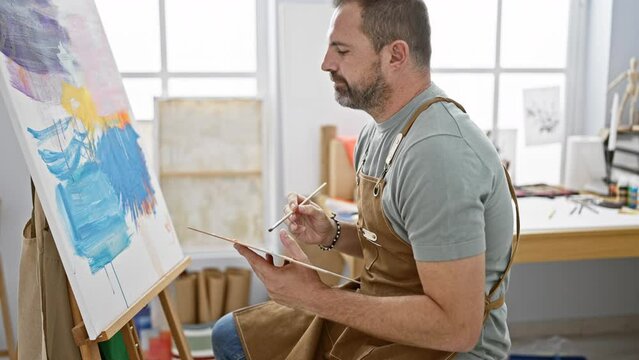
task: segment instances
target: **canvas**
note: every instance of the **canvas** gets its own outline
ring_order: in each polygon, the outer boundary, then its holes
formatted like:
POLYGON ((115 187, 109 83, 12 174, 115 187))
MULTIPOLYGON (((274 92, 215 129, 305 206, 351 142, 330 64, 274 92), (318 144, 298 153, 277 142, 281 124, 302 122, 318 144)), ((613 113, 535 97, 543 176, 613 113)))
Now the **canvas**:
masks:
POLYGON ((93 2, 85 0, 2 0, 0 6, 0 89, 47 218, 90 338, 94 339, 133 304, 184 257, 157 181, 149 170, 134 124, 131 111, 122 83, 93 2))
POLYGON ((159 178, 183 248, 189 252, 212 251, 233 251, 229 244, 218 240, 199 236, 185 228, 189 226, 211 231, 255 245, 263 245, 266 234, 263 218, 262 152, 261 101, 257 99, 208 98, 174 98, 156 100, 156 118, 159 178))

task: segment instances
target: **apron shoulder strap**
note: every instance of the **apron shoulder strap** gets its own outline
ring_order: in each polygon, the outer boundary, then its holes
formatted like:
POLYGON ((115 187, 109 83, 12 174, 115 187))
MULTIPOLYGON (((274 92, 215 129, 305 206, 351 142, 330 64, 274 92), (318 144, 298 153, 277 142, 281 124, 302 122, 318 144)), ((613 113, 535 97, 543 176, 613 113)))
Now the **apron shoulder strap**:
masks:
MULTIPOLYGON (((500 307, 504 303, 505 299, 503 295, 499 298, 493 301, 491 300, 493 295, 501 285, 512 267, 518 246, 520 235, 520 215, 518 203, 514 187, 508 172, 504 166, 504 171, 512 201, 514 202, 516 213, 516 235, 512 237, 511 251, 511 255, 505 269, 500 276, 498 280, 492 287, 486 296, 485 317, 492 310, 500 307)), ((435 97, 427 101, 418 107, 413 114, 408 122, 405 126, 393 147, 386 161, 386 167, 384 172, 384 176, 393 159, 398 146, 401 141, 407 134, 421 113, 428 109, 433 104, 439 102, 446 102, 455 104, 459 109, 465 113, 466 111, 462 105, 452 99, 443 97, 435 97)))
POLYGON ((465 113, 466 112, 462 105, 451 99, 443 97, 435 97, 428 100, 417 108, 413 113, 407 124, 406 124, 401 133, 397 134, 397 136, 394 141, 388 154, 385 163, 385 168, 383 174, 380 178, 384 178, 385 175, 390 167, 400 143, 405 137, 421 113, 425 111, 433 104, 439 102, 446 102, 455 104, 457 107, 465 113))
POLYGON ((449 98, 441 97, 435 97, 430 99, 418 107, 413 114, 409 121, 405 126, 402 131, 402 135, 405 137, 408 132, 414 123, 421 113, 428 109, 432 104, 439 102, 446 102, 455 104, 457 107, 465 113, 466 112, 463 106, 454 100, 449 98))
POLYGON ((512 240, 511 251, 511 255, 506 267, 496 283, 492 287, 488 294, 486 296, 487 302, 490 302, 490 300, 494 294, 503 282, 506 276, 509 272, 513 264, 517 249, 519 244, 520 234, 520 213, 517 199, 514 187, 512 181, 508 172, 504 166, 504 171, 508 185, 511 198, 514 203, 516 212, 516 233, 512 240))

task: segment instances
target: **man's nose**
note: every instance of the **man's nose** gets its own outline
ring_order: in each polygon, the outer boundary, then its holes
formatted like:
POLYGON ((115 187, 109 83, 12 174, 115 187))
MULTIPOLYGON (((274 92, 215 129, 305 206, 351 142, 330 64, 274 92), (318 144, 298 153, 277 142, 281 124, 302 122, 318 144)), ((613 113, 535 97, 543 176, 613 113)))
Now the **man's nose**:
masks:
POLYGON ((321 68, 323 71, 330 72, 336 71, 336 66, 334 61, 330 54, 330 48, 326 53, 324 57, 323 61, 321 65, 321 68))

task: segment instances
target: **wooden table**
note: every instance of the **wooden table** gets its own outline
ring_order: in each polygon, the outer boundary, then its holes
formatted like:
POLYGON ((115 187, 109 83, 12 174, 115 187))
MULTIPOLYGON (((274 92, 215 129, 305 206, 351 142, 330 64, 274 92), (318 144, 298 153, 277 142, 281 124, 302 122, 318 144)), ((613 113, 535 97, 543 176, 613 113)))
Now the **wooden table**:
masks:
POLYGON ((522 232, 516 263, 524 263, 624 258, 639 257, 639 215, 620 214, 618 210, 595 207, 597 214, 586 208, 582 209, 581 214, 576 211, 570 214, 574 207, 573 203, 564 198, 549 199, 543 198, 519 198, 521 214, 522 232))

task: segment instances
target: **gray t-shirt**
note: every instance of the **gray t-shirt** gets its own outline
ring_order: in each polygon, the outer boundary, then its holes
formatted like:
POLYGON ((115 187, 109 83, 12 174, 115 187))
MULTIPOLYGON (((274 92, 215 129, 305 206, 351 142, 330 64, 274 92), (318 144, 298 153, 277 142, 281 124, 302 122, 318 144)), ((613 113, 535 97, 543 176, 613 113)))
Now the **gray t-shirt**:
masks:
MULTIPOLYGON (((485 252, 486 262, 486 278, 485 291, 488 292, 505 268, 509 258, 513 229, 513 215, 512 204, 505 175, 494 146, 470 118, 453 104, 440 102, 432 105, 418 117, 400 146, 386 178, 387 184, 382 197, 384 212, 396 233, 412 247, 416 261, 440 261, 466 258, 485 252)), ((355 152, 356 163, 359 167, 366 148, 371 143, 362 173, 379 178, 383 170, 385 159, 396 134, 400 132, 415 110, 427 100, 437 96, 446 97, 445 93, 433 83, 429 88, 419 94, 388 120, 380 124, 371 121, 361 132, 355 152)), ((507 309, 505 305, 491 313, 485 323, 478 345, 469 353, 457 355, 456 359, 505 359, 511 345, 506 323, 507 309)), ((507 282, 496 292, 495 299, 507 289, 507 282)))

